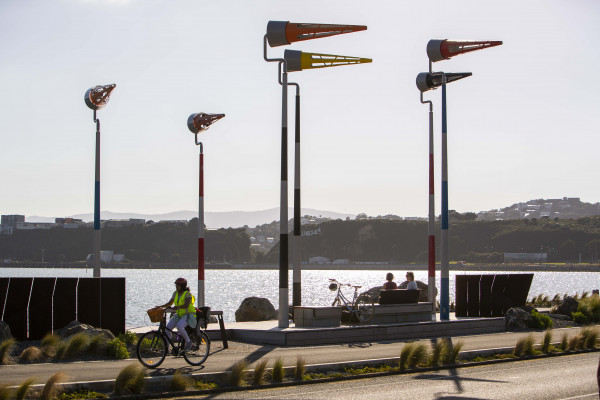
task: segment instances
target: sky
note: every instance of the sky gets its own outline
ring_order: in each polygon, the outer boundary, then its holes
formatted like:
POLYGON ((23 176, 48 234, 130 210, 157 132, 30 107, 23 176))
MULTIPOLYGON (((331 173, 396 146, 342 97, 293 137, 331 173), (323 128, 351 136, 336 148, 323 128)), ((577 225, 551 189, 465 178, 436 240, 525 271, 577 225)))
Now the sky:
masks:
MULTIPOLYGON (((296 1, 258 0, 1 0, 0 5, 0 213, 56 217, 93 211, 95 125, 82 97, 89 86, 117 83, 108 105, 98 113, 102 126, 101 209, 116 212, 160 213, 197 208, 198 149, 186 125, 187 117, 194 112, 223 113, 227 116, 202 134, 205 158, 205 207, 207 211, 260 210, 279 206, 281 97, 276 63, 265 63, 261 50, 268 20, 368 25, 368 31, 292 44, 289 49, 372 58, 371 64, 289 73, 289 78, 302 86, 302 206, 323 210, 374 215, 426 216, 428 211, 428 108, 420 103, 414 77, 428 68, 425 48, 429 39, 503 40, 504 45, 434 64, 434 70, 474 73, 472 77, 448 85, 449 207, 461 212, 486 210, 536 198, 578 197, 587 202, 600 202, 600 186, 596 180, 600 137, 597 126, 600 80, 594 77, 599 65, 600 3, 596 1, 482 1, 312 0, 296 1)), ((440 209, 441 90, 424 95, 435 103, 436 214, 440 209)), ((290 144, 290 206, 293 183, 293 148, 290 144)), ((268 49, 270 57, 282 56, 285 47, 268 49)), ((290 90, 290 128, 293 124, 293 94, 290 90)))

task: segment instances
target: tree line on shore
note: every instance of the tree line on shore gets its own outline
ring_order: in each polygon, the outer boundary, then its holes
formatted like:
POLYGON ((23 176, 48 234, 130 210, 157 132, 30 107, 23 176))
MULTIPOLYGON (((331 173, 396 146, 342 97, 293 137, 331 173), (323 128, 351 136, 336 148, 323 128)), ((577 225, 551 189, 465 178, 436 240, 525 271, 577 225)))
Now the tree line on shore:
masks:
MULTIPOLYGON (((480 263, 491 262, 503 262, 503 253, 548 253, 548 262, 578 262, 580 257, 583 262, 597 262, 600 255, 600 216, 564 220, 543 218, 535 219, 492 221, 476 221, 471 214, 450 213, 450 260, 480 263)), ((303 226, 304 230, 315 231, 319 228, 319 234, 302 237, 302 256, 303 262, 314 256, 365 262, 427 262, 427 221, 369 219, 365 220, 332 220, 313 226, 303 226)), ((193 219, 186 224, 176 225, 164 223, 102 229, 102 248, 123 254, 129 261, 155 263, 194 263, 197 256, 197 220, 193 219)), ((0 258, 34 262, 40 261, 43 253, 46 262, 82 261, 92 250, 92 228, 69 229, 55 228, 48 230, 17 231, 12 235, 0 235, 0 258)), ((243 227, 205 231, 205 252, 207 262, 222 263, 278 263, 279 244, 265 254, 251 250, 249 236, 243 227)), ((436 233, 439 238, 440 226, 436 223, 436 233)), ((439 239, 437 247, 439 260, 439 239)))

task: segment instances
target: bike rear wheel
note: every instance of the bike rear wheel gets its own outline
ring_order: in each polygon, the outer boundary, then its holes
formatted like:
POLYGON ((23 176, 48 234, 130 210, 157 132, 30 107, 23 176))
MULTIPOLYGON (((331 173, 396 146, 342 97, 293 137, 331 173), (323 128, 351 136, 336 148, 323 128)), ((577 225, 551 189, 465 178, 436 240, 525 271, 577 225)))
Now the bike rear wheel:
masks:
POLYGON ((184 359, 191 365, 198 366, 205 362, 209 354, 210 350, 210 340, 204 331, 199 331, 201 332, 196 332, 190 335, 190 339, 192 343, 192 349, 186 350, 183 354, 184 359))
POLYGON ((149 368, 157 368, 164 360, 166 356, 168 348, 166 338, 158 331, 151 331, 143 335, 139 340, 137 344, 137 357, 141 364, 149 368))
POLYGON ((360 323, 368 323, 373 319, 375 310, 373 301, 369 299, 361 299, 357 301, 356 308, 358 312, 358 318, 360 323))

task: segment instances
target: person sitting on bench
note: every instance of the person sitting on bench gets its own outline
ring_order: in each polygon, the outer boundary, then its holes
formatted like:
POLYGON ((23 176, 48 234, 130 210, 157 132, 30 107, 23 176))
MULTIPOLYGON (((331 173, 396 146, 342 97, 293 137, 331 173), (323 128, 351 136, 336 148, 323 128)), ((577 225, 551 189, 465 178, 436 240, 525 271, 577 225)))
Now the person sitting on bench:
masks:
POLYGON ((387 273, 386 277, 386 281, 383 285, 383 289, 386 290, 391 290, 399 288, 395 282, 393 282, 394 276, 392 273, 387 273))
POLYGON ((407 271, 406 278, 408 282, 406 289, 409 290, 418 290, 418 287, 415 281, 414 280, 414 273, 412 272, 408 272, 407 271))

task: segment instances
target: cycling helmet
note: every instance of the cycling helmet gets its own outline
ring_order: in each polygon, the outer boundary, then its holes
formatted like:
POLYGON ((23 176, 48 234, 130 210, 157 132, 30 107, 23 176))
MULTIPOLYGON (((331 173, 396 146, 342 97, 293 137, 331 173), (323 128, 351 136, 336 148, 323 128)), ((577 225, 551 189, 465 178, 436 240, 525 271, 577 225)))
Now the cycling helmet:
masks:
POLYGON ((187 287, 187 280, 184 278, 178 278, 175 282, 176 285, 181 285, 185 287, 187 287))
POLYGON ((336 291, 338 289, 338 285, 335 283, 331 283, 329 286, 329 290, 334 291, 336 291))

